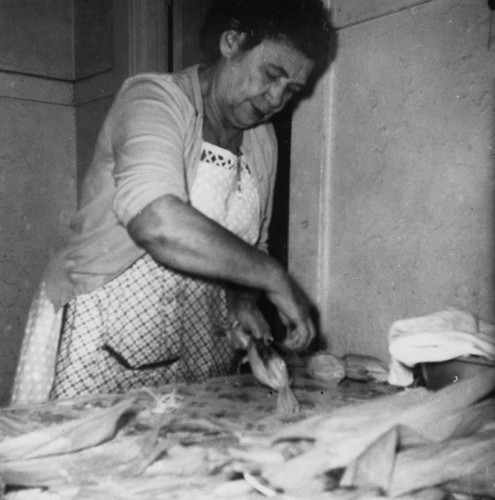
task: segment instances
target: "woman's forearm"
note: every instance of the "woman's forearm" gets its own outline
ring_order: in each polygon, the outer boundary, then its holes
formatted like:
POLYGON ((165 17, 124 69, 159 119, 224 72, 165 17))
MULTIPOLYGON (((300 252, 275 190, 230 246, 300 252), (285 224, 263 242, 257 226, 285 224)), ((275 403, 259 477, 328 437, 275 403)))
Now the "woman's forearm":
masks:
MULTIPOLYGON (((128 228, 131 237, 158 261, 178 270, 206 277, 220 279, 249 288, 263 290, 277 309, 282 320, 288 328, 287 347, 297 349, 305 348, 316 333, 309 314, 311 305, 304 292, 274 259, 250 245, 175 196, 166 195, 151 203, 129 223, 128 228)), ((253 314, 249 314, 252 330, 259 327, 260 322, 252 323, 253 314)), ((257 335, 264 335, 261 327, 257 335)))
POLYGON ((150 204, 128 224, 128 229, 132 238, 158 261, 175 269, 207 277, 230 281, 236 284, 269 291, 276 280, 283 279, 284 274, 280 265, 271 257, 248 244, 177 197, 169 195, 160 198, 150 204))

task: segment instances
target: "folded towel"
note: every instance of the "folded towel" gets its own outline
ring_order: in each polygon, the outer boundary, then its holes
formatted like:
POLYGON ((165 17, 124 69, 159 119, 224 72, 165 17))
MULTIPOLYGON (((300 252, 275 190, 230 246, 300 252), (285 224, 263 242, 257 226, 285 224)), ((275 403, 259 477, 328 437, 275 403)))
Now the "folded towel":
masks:
POLYGON ((477 318, 471 313, 454 309, 448 309, 428 316, 405 319, 394 322, 389 333, 389 351, 391 359, 388 381, 392 385, 405 386, 412 384, 413 380, 412 368, 419 363, 426 362, 440 362, 464 356, 473 355, 480 356, 495 362, 495 326, 487 323, 477 318))

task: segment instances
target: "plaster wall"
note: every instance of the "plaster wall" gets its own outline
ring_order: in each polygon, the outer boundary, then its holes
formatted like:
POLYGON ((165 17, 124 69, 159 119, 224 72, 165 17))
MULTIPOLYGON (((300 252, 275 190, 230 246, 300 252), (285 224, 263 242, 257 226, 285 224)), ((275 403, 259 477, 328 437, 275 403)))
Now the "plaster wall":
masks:
POLYGON ((0 155, 0 269, 0 405, 7 403, 15 371, 29 305, 49 257, 66 237, 69 217, 75 202, 75 132, 74 109, 65 100, 70 94, 65 85, 40 78, 21 77, 10 74, 0 74, 0 141, 2 148, 0 155))
POLYGON ((66 237, 68 218, 74 205, 75 173, 74 143, 75 137, 73 108, 62 105, 29 101, 22 99, 0 98, 0 141, 2 148, 0 155, 0 254, 0 404, 6 404, 15 371, 27 313, 32 296, 50 256, 66 237))
POLYGON ((362 2, 339 0, 331 3, 339 32, 338 58, 312 98, 298 109, 294 126, 289 266, 317 304, 321 317, 321 328, 326 345, 336 353, 359 352, 387 359, 387 334, 393 320, 423 315, 453 306, 469 310, 488 320, 494 321, 493 262, 495 107, 495 41, 490 39, 490 24, 493 20, 485 0, 440 0, 391 2, 374 0, 364 7, 362 2), (297 167, 305 159, 311 162, 297 167))
POLYGON ((2 1, 0 8, 0 142, 2 146, 0 156, 0 328, 0 405, 6 404, 9 397, 30 302, 50 256, 66 237, 69 217, 75 203, 75 113, 72 103, 72 86, 69 80, 74 76, 73 27, 73 4, 64 0, 44 0, 40 2, 21 0, 2 1))
POLYGON ((73 1, 61 0, 2 0, 0 7, 0 70, 61 79, 73 79, 75 69, 74 58, 73 29, 73 1))
POLYGON ((111 19, 112 0, 44 0, 35 2, 22 0, 5 0, 0 5, 0 141, 2 145, 0 156, 0 348, 0 405, 7 404, 14 375, 30 302, 50 257, 67 239, 70 218, 77 205, 77 178, 81 176, 89 162, 95 138, 114 91, 111 19))

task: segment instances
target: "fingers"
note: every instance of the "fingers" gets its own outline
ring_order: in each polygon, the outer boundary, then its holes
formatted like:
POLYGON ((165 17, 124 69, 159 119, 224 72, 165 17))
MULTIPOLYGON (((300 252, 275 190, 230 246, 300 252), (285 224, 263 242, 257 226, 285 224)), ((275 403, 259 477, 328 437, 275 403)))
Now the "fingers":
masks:
POLYGON ((283 344, 288 348, 295 351, 302 351, 308 348, 311 343, 316 335, 316 331, 312 321, 309 317, 303 322, 288 330, 287 336, 283 344))
POLYGON ((253 338, 263 339, 266 344, 270 344, 273 340, 270 327, 260 310, 252 305, 246 307, 240 306, 230 312, 231 319, 230 322, 231 324, 232 340, 235 346, 241 346, 236 348, 247 349, 251 344, 253 338))
POLYGON ((269 325, 259 310, 256 310, 256 312, 253 311, 249 314, 242 314, 239 319, 243 325, 245 329, 249 331, 253 337, 258 338, 264 339, 265 341, 272 340, 272 337, 269 325))
POLYGON ((269 297, 276 306, 278 310, 280 318, 287 329, 287 336, 283 344, 289 349, 296 351, 301 351, 307 349, 316 335, 316 330, 311 317, 311 311, 312 307, 309 299, 304 292, 289 276, 287 282, 290 286, 283 291, 284 293, 273 294, 269 297))
POLYGON ((233 320, 227 334, 229 342, 231 346, 234 350, 248 350, 252 343, 252 337, 249 332, 245 330, 239 322, 233 320))

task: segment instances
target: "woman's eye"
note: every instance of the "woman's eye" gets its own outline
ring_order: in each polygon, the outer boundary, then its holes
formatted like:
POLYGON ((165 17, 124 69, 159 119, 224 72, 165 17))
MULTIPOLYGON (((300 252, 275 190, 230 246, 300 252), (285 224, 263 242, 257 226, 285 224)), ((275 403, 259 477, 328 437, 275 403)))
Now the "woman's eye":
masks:
POLYGON ((275 74, 268 71, 266 73, 267 78, 272 81, 276 80, 278 77, 278 75, 275 75, 275 74))

